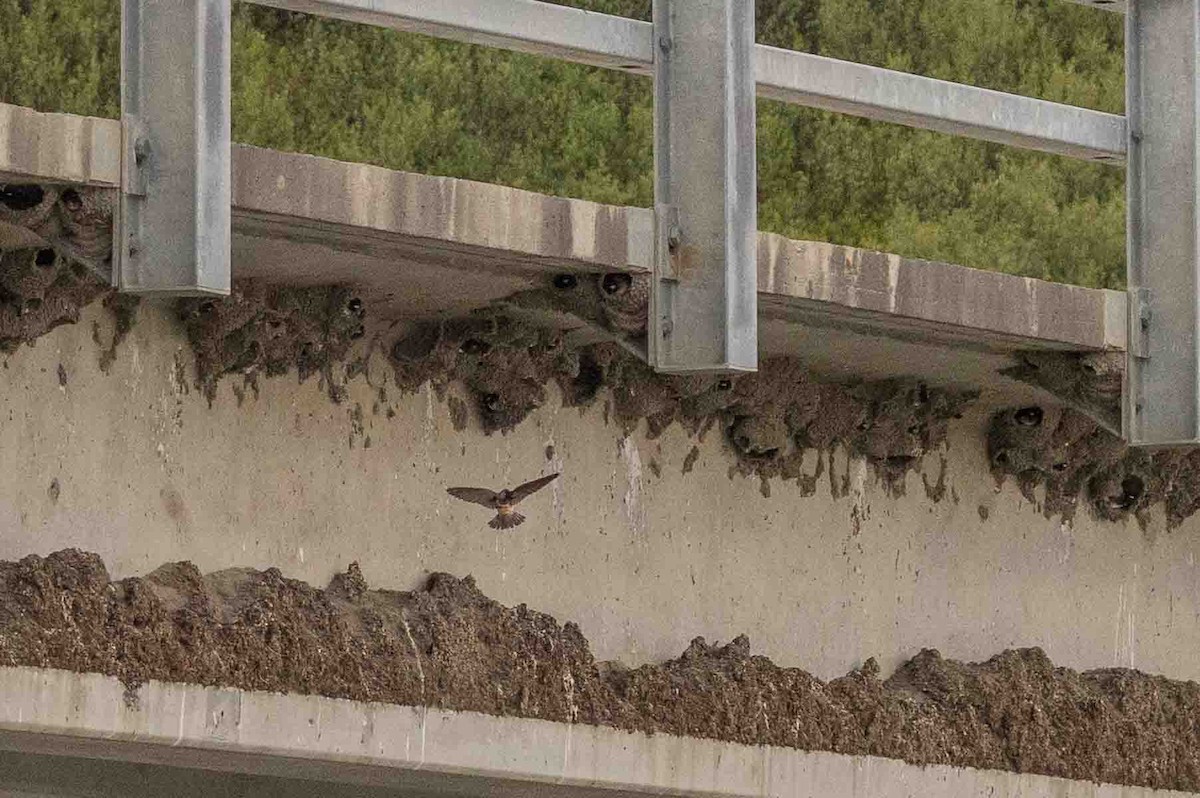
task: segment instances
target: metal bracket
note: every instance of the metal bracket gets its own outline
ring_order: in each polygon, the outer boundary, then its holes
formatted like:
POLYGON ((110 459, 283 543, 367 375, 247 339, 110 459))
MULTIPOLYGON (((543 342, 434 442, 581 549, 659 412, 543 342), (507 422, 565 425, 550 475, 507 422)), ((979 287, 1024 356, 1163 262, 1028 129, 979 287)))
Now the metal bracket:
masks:
POLYGON ((121 190, 123 194, 142 197, 146 196, 146 165, 150 153, 149 140, 146 136, 144 126, 134 116, 124 116, 122 120, 121 135, 122 139, 121 162, 121 190))
POLYGON ((668 205, 660 205, 655 207, 655 255, 657 274, 660 279, 679 280, 679 265, 677 261, 682 241, 682 229, 680 225, 678 208, 668 205))
POLYGON ((1150 290, 1144 288, 1134 288, 1127 291, 1128 318, 1127 337, 1127 361, 1122 385, 1120 435, 1126 440, 1131 440, 1143 413, 1145 399, 1143 386, 1140 377, 1141 370, 1140 363, 1149 360, 1151 356, 1151 333, 1152 311, 1150 290))
POLYGON ((1152 311, 1150 290, 1143 288, 1129 289, 1128 296, 1129 322, 1127 339, 1128 351, 1131 356, 1139 359, 1146 360, 1150 358, 1150 339, 1152 311))
POLYGON ((149 155, 149 142, 145 135, 144 128, 136 118, 130 115, 124 115, 121 124, 120 179, 120 196, 114 206, 114 224, 112 269, 107 277, 114 288, 118 288, 120 283, 119 275, 122 267, 137 257, 141 244, 132 225, 130 202, 125 197, 145 198, 147 191, 146 166, 149 155))

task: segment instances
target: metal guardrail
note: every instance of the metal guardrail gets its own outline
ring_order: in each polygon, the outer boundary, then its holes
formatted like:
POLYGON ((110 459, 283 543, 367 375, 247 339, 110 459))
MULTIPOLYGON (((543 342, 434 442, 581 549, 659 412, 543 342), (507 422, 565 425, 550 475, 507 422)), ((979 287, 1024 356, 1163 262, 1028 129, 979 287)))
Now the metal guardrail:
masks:
MULTIPOLYGON (((1116 115, 847 61, 755 44, 753 59, 758 97, 1089 160, 1123 161, 1126 149, 1124 118, 1116 115)), ((652 77, 654 66, 654 24, 530 0, 374 0, 254 0, 257 4, 564 60, 652 77)))
MULTIPOLYGON (((659 247, 651 290, 651 315, 647 359, 663 371, 753 370, 757 360, 753 243, 755 183, 753 96, 1094 161, 1129 164, 1129 275, 1131 319, 1124 433, 1136 445, 1200 443, 1200 354, 1197 325, 1200 130, 1197 126, 1197 63, 1200 0, 1070 1, 1127 14, 1127 117, 753 43, 753 0, 656 0, 653 23, 525 0, 252 0, 258 4, 651 76, 655 79, 656 212, 659 247)), ((123 0, 123 101, 126 168, 114 273, 123 291, 222 294, 229 283, 228 146, 229 114, 229 0, 123 0)))

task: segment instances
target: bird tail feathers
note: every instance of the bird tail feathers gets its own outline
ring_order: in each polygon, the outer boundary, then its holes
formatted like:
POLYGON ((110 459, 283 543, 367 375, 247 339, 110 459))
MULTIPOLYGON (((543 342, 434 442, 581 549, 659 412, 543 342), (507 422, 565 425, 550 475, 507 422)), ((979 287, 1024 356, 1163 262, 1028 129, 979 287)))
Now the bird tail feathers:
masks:
POLYGON ((507 514, 498 514, 489 523, 489 527, 499 530, 509 529, 518 526, 526 520, 524 516, 516 512, 512 512, 507 514))

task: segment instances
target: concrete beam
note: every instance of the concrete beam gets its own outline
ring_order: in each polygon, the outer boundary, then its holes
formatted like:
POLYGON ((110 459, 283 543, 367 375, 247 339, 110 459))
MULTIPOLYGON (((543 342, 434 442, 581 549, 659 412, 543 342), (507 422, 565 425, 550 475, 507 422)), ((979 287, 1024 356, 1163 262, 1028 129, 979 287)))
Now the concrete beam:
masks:
POLYGON ((881 334, 925 336, 972 347, 1060 348, 1082 350, 1123 350, 1126 345, 1126 293, 1093 289, 819 242, 799 241, 760 232, 759 249, 759 294, 774 306, 790 309, 793 316, 824 317, 874 328, 881 334))
MULTIPOLYGON (((649 272, 653 254, 653 217, 648 209, 611 206, 458 179, 399 172, 378 167, 238 145, 233 152, 234 275, 298 283, 351 281, 372 294, 383 317, 399 318, 467 311, 531 286, 548 274, 564 270, 649 272)), ((1000 352, 1017 349, 1116 350, 1125 348, 1126 295, 760 233, 758 277, 762 318, 846 330, 861 334, 1000 352)), ((21 181, 78 182, 116 186, 119 127, 115 121, 44 114, 0 104, 0 170, 21 181)), ((764 352, 789 345, 770 330, 763 330, 764 352)), ((0 247, 6 243, 5 228, 0 218, 0 247)))
MULTIPOLYGON (((286 242, 305 242, 338 251, 355 251, 370 259, 401 255, 466 271, 492 270, 499 281, 493 296, 474 299, 479 305, 504 295, 503 278, 567 269, 650 271, 653 254, 653 217, 649 209, 609 206, 458 179, 426 176, 240 146, 234 156, 235 231, 244 237, 274 241, 275 255, 247 241, 254 254, 235 263, 235 274, 255 270, 282 279, 303 273, 303 259, 289 256, 286 242)), ((850 323, 888 336, 898 329, 911 336, 970 342, 980 348, 1124 349, 1126 295, 817 242, 798 241, 760 232, 758 251, 759 298, 781 312, 831 324, 850 323)), ((396 280, 395 260, 390 261, 389 277, 359 268, 360 279, 396 280)), ((333 265, 326 262, 320 273, 328 275, 333 265)))
MULTIPOLYGON (((1164 798, 1184 793, 1088 783, 1034 775, 935 766, 918 767, 896 760, 733 744, 692 738, 626 733, 614 729, 421 708, 359 703, 311 696, 284 695, 151 682, 141 688, 134 703, 117 680, 104 676, 31 668, 0 668, 0 749, 35 755, 63 755, 389 787, 439 794, 588 796, 652 794, 806 798, 877 798, 1057 795, 1072 798, 1164 798)), ((0 791, 10 786, 0 773, 0 791)))
POLYGON ((72 183, 114 187, 119 184, 119 162, 121 142, 120 124, 114 120, 53 113, 41 113, 27 108, 0 103, 0 182, 35 182, 72 183))

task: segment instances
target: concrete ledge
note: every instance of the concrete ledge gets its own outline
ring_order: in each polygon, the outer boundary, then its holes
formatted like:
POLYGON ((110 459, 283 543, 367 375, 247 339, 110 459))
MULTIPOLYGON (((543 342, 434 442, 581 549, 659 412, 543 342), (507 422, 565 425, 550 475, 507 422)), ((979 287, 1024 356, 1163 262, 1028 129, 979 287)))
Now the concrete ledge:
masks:
POLYGON ((447 244, 491 250, 557 262, 560 267, 569 262, 613 269, 650 269, 652 220, 648 211, 549 196, 513 188, 465 180, 399 172, 379 167, 238 145, 234 153, 234 203, 239 220, 284 216, 357 230, 374 231, 425 240, 432 246, 447 244))
POLYGON ((759 285, 762 295, 793 300, 792 305, 832 305, 909 323, 914 331, 921 327, 973 333, 982 338, 1031 342, 1087 350, 1124 350, 1126 341, 1126 305, 1124 292, 1098 290, 824 243, 794 240, 762 232, 759 242, 759 285))
POLYGON ((850 798, 1049 796, 1068 798, 1143 798, 1185 795, 1177 792, 1093 784, 1039 776, 944 767, 915 767, 896 760, 745 746, 697 739, 624 733, 612 729, 437 710, 152 682, 144 686, 133 703, 118 680, 98 675, 28 668, 0 668, 0 748, 32 755, 64 755, 296 777, 447 792, 527 795, 530 787, 554 785, 558 794, 602 793, 850 798))
MULTIPOLYGON (((377 317, 399 319, 463 312, 538 284, 546 275, 563 269, 648 271, 653 254, 652 215, 648 209, 610 206, 458 179, 415 174, 239 145, 234 150, 234 275, 297 283, 350 281, 374 297, 377 317)), ((834 328, 848 334, 879 336, 1004 353, 1019 349, 1113 350, 1125 347, 1125 295, 850 248, 761 234, 758 269, 765 317, 796 326, 834 328)), ((13 181, 76 182, 113 186, 117 182, 120 132, 116 121, 42 113, 0 104, 0 176, 13 181)), ((788 334, 764 330, 764 351, 778 351, 788 334)))
MULTIPOLYGON (((310 229, 309 242, 344 250, 369 230, 398 246, 420 244, 431 254, 449 248, 462 256, 458 267, 478 270, 475 258, 517 259, 527 270, 577 268, 647 271, 652 263, 653 219, 648 209, 608 206, 458 179, 411 174, 317 157, 241 147, 235 151, 235 200, 240 230, 285 239, 301 225, 319 223, 321 230, 310 229), (261 225, 268 217, 276 222, 273 233, 261 225)), ((758 260, 760 296, 815 323, 875 326, 885 336, 896 323, 917 338, 975 337, 984 348, 1123 349, 1126 341, 1124 293, 1090 289, 818 242, 798 241, 762 232, 758 260)))
POLYGON ((53 113, 43 113, 17 106, 0 103, 0 182, 7 181, 78 183, 99 186, 119 186, 120 124, 114 120, 53 113))

